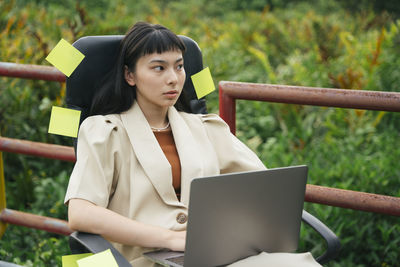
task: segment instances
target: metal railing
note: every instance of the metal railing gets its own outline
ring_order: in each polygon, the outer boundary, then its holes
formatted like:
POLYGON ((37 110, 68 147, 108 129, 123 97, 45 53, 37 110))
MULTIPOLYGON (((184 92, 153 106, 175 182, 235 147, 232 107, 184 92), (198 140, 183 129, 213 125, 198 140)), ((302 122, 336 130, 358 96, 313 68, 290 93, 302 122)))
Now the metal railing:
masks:
MULTIPOLYGON (((75 158, 73 148, 64 146, 36 142, 0 137, 0 151, 43 157, 74 162, 75 158)), ((69 235, 72 231, 68 226, 67 221, 49 217, 37 215, 5 208, 0 211, 0 222, 18 225, 65 235, 69 235)), ((61 82, 65 82, 66 78, 64 74, 59 71, 54 67, 34 65, 0 62, 0 76, 20 78, 61 82)))
MULTIPOLYGON (((282 103, 302 104, 363 109, 395 111, 400 111, 400 93, 362 91, 288 86, 229 82, 220 82, 220 116, 231 126, 231 131, 235 134, 235 99, 257 100, 282 103)), ((305 200, 309 202, 391 215, 400 216, 400 198, 313 185, 307 185, 305 200)), ((43 157, 74 162, 75 158, 73 148, 64 146, 0 137, 0 151, 43 157)), ((13 210, 6 208, 0 212, 0 221, 66 235, 72 232, 66 221, 13 210)), ((0 76, 61 82, 65 82, 65 76, 54 67, 0 62, 0 76)))
POLYGON ((0 76, 11 77, 40 80, 52 81, 65 82, 66 80, 66 76, 55 68, 50 66, 33 65, 27 64, 22 64, 6 62, 0 62, 0 76))
MULTIPOLYGON (((341 89, 307 87, 265 84, 246 83, 223 81, 219 82, 219 105, 220 115, 228 124, 233 134, 235 134, 236 128, 236 99, 262 101, 280 103, 308 105, 360 109, 400 112, 400 93, 341 89)), ((305 200, 308 202, 316 203, 338 207, 397 216, 400 216, 400 198, 396 197, 320 186, 312 185, 307 185, 305 200)))
POLYGON ((68 226, 67 221, 49 217, 37 215, 25 212, 18 211, 6 208, 1 211, 0 215, 0 219, 3 223, 7 223, 36 229, 41 230, 46 230, 44 231, 65 235, 69 235, 73 232, 68 226))
POLYGON ((0 151, 2 151, 20 154, 43 157, 47 158, 67 161, 74 162, 76 160, 73 147, 70 147, 58 145, 44 143, 28 141, 3 137, 0 136, 0 151))

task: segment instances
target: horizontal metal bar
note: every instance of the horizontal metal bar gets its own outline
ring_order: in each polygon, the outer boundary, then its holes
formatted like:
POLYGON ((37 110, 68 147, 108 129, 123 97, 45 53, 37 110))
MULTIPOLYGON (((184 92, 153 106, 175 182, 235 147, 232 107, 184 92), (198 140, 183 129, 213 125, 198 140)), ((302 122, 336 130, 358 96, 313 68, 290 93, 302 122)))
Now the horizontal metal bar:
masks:
POLYGON ((332 206, 362 211, 378 213, 395 216, 400 216, 400 198, 396 197, 348 190, 313 185, 307 184, 306 191, 305 201, 315 203, 332 206))
POLYGON ((35 65, 25 64, 12 63, 8 62, 0 62, 0 76, 10 77, 14 77, 27 79, 31 79, 51 81, 66 82, 66 76, 61 72, 54 67, 48 66, 35 65))
POLYGON ((11 224, 42 230, 49 232, 65 235, 69 235, 73 232, 68 226, 68 222, 64 220, 37 215, 19 211, 8 209, 4 209, 0 214, 0 221, 11 224))
POLYGON ((58 145, 42 143, 3 137, 0 137, 0 151, 29 155, 61 160, 75 162, 76 160, 73 147, 70 147, 58 145))
POLYGON ((400 93, 396 92, 386 92, 362 90, 339 89, 295 86, 267 84, 247 83, 222 81, 219 84, 222 91, 226 94, 235 99, 252 100, 294 104, 321 106, 347 108, 387 111, 400 112, 400 93))

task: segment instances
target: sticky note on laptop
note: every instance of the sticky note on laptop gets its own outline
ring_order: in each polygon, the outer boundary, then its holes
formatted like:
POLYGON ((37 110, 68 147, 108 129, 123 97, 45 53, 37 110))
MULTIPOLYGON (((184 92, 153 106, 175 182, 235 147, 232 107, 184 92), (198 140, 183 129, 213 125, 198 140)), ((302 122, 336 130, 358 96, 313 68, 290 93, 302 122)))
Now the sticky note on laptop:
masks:
POLYGON ((48 133, 56 134, 71 137, 77 137, 81 112, 81 111, 65 108, 53 106, 52 108, 49 126, 48 133))
POLYGON ((69 77, 76 68, 81 62, 85 56, 77 49, 65 40, 62 38, 49 54, 46 58, 46 60, 56 67, 59 70, 69 77))
POLYGON ((80 254, 68 255, 62 256, 62 267, 78 267, 77 260, 93 255, 93 253, 83 253, 85 254, 80 254))
POLYGON ((212 92, 215 90, 214 82, 213 81, 209 67, 207 67, 201 71, 191 76, 192 81, 197 95, 198 100, 199 99, 212 92))
POLYGON ((84 258, 77 261, 79 267, 118 267, 118 265, 113 255, 112 254, 110 249, 109 249, 102 252, 94 254, 94 255, 87 257, 84 258))

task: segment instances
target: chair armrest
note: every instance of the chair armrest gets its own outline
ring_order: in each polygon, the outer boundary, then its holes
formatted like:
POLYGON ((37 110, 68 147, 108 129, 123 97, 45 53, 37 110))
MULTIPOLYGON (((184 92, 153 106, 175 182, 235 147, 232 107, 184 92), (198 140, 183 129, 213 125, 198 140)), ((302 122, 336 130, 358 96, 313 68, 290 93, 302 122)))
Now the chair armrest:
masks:
POLYGON ((100 235, 82 232, 73 232, 69 237, 69 245, 72 253, 76 254, 79 253, 98 253, 108 249, 110 249, 113 255, 114 256, 119 267, 131 267, 131 265, 119 252, 119 251, 114 248, 110 242, 109 242, 100 235))
POLYGON ((340 247, 341 247, 339 238, 324 224, 319 220, 315 217, 306 211, 304 209, 302 215, 302 220, 310 226, 320 234, 325 240, 327 245, 327 249, 325 253, 317 258, 316 261, 321 264, 323 264, 337 257, 339 253, 340 247))

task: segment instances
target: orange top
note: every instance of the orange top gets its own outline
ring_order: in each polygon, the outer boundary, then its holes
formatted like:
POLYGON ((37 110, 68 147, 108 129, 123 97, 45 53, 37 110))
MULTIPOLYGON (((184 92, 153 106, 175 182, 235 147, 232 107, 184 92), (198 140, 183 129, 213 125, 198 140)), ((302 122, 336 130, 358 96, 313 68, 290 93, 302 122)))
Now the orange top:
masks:
POLYGON ((171 129, 164 131, 155 131, 153 132, 160 146, 171 166, 173 179, 172 183, 178 198, 180 198, 181 180, 181 166, 179 157, 171 129))

